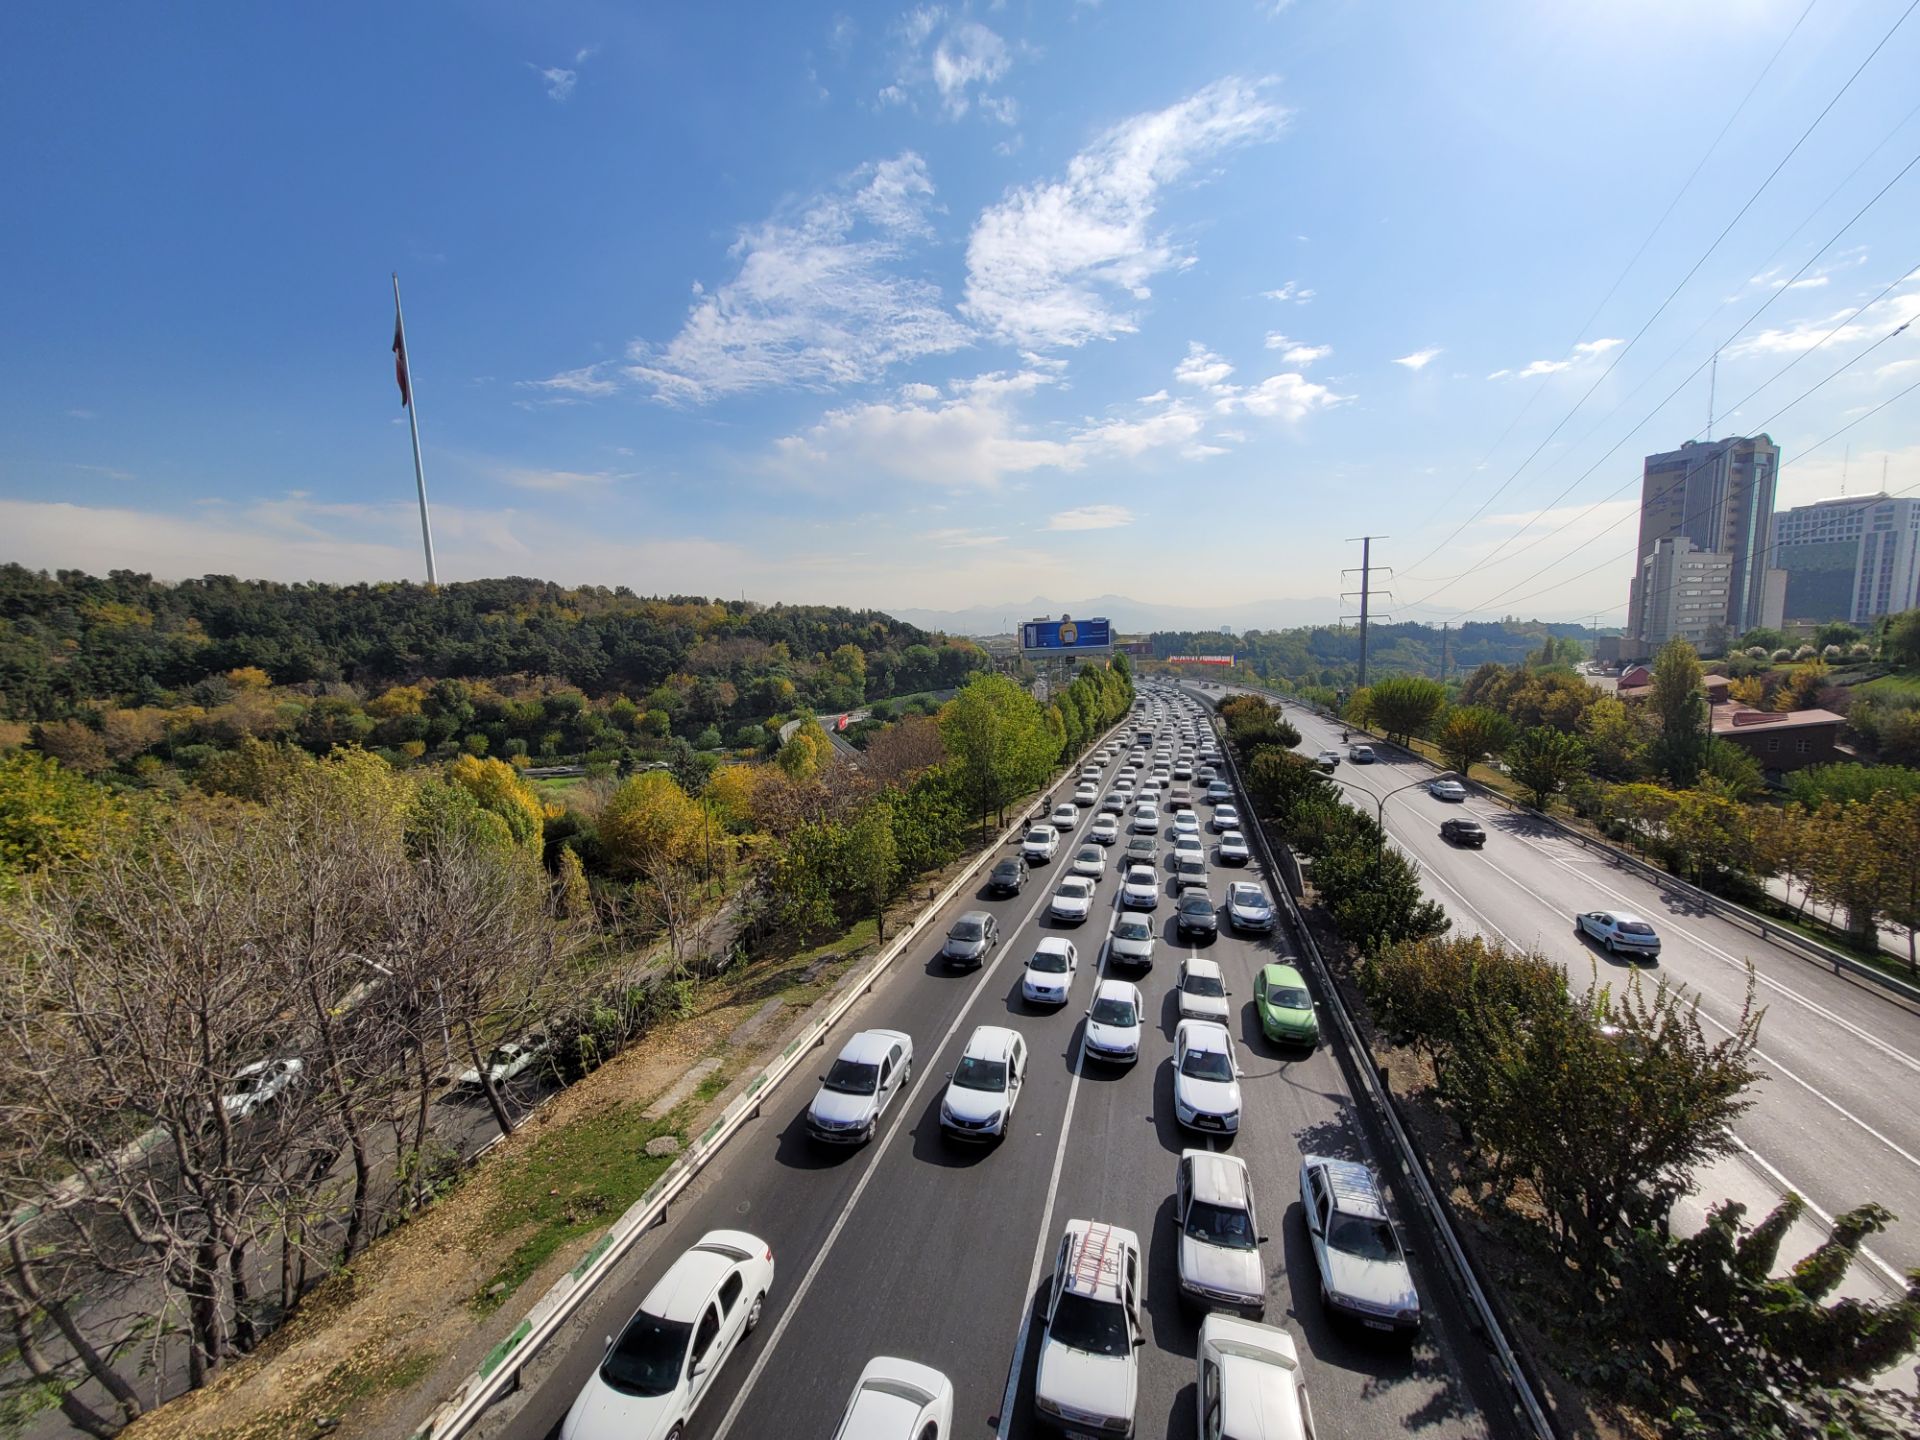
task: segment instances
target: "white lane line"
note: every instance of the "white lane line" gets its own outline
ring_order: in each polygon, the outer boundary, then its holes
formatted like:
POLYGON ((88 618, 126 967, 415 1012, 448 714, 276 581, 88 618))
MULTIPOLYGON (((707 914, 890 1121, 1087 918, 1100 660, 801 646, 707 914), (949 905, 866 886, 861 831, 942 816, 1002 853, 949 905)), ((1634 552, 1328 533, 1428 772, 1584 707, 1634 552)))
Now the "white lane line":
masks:
MULTIPOLYGON (((893 1143, 903 1125, 917 1110, 921 1091, 938 1069, 937 1056, 947 1047, 1010 952, 1010 944, 1003 944, 993 961, 985 968, 939 1042, 927 1054, 933 1063, 922 1069, 883 1140, 870 1145, 867 1166, 789 1301, 714 1434, 715 1440, 725 1439, 817 1277, 879 1167, 879 1159, 893 1143)), ((1044 890, 1010 934, 1016 935, 1027 927, 1051 897, 1044 890)))
MULTIPOLYGON (((1816 1217, 1831 1233, 1835 1224, 1835 1218, 1806 1196, 1803 1187, 1797 1186, 1783 1173, 1738 1136, 1729 1131, 1729 1136, 1744 1154, 1763 1170, 1784 1191, 1789 1191, 1801 1197, 1808 1213, 1816 1217)), ((1867 1259, 1884 1277, 1891 1287, 1893 1295, 1897 1298, 1905 1293, 1905 1278, 1876 1253, 1863 1244, 1856 1253, 1867 1259)))
MULTIPOLYGON (((1031 1301, 1044 1263, 1052 1247, 1049 1242, 1055 1202, 1085 1060, 1086 1026, 1082 1022, 1068 1098, 1051 1171, 1028 1280, 1020 1296, 1020 1318, 1014 1350, 998 1418, 996 1440, 1006 1440, 1010 1430, 1031 1327, 1031 1301)), ((1120 913, 1119 899, 1116 895, 1096 976, 1096 990, 1104 975, 1110 951, 1110 938, 1120 913)))
MULTIPOLYGON (((1920 1073, 1920 1060, 1906 1054, 1824 1006, 1761 971, 1755 966, 1753 973, 1758 984, 1805 1007, 1817 1015, 1839 1026, 1854 1037, 1916 1073, 1920 1073)), ((1669 921, 1669 927, 1730 967, 1741 970, 1748 969, 1749 961, 1724 950, 1682 925, 1669 921)), ((1593 881, 1594 886, 1626 906, 1634 903, 1629 897, 1601 882, 1593 881)), ((1544 898, 1535 894, 1535 898, 1547 903, 1544 898)), ((1565 862, 1555 861, 1567 869, 1565 862)))

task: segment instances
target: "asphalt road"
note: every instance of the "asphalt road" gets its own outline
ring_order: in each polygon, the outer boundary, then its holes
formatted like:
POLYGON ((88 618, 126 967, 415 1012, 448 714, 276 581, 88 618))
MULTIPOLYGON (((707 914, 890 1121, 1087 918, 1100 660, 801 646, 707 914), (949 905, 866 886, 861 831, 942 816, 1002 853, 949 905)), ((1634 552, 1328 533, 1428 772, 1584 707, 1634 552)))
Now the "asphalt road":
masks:
MULTIPOLYGON (((1663 941, 1659 964, 1645 975, 1665 975, 1698 996, 1704 1029, 1715 1040, 1736 1024, 1746 997, 1748 961, 1755 967, 1755 1004, 1765 1010, 1758 1046, 1765 1078, 1754 1106, 1733 1126, 1748 1164, 1775 1189, 1792 1188, 1829 1217, 1867 1200, 1879 1201, 1901 1217, 1869 1246, 1868 1267, 1886 1284, 1920 1261, 1920 1115, 1909 1099, 1920 1074, 1920 1017, 1860 982, 1849 981, 1776 947, 1595 851, 1560 837, 1542 823, 1477 795, 1462 804, 1435 800, 1419 784, 1438 772, 1396 747, 1380 745, 1376 765, 1341 764, 1334 775, 1351 797, 1372 812, 1385 795, 1385 830, 1422 867, 1423 889, 1446 907, 1457 929, 1538 949, 1566 964, 1575 981, 1621 986, 1633 967, 1575 936, 1572 916, 1583 909, 1627 909, 1654 923, 1663 941), (1479 820, 1490 836, 1483 850, 1457 849, 1437 834, 1442 819, 1463 814, 1479 820)), ((1301 753, 1341 747, 1338 727, 1310 711, 1288 704, 1287 717, 1302 731, 1301 753)))
MULTIPOLYGON (((1193 1143, 1172 1121, 1170 1054, 1178 961, 1194 951, 1173 938, 1171 882, 1155 916, 1162 933, 1153 969, 1138 980, 1153 1018, 1139 1064, 1120 1072, 1078 1060, 1079 1035, 1120 884, 1111 864, 1091 920, 1064 931, 1041 914, 1093 812, 1083 810, 1079 825, 1016 899, 963 896, 833 1035, 831 1047, 860 1027, 901 1028, 915 1037, 915 1073, 870 1146, 850 1153, 822 1153, 801 1129, 812 1078, 782 1088, 588 1307, 569 1334, 523 1373, 522 1390, 484 1419, 478 1433, 502 1438, 551 1436, 607 1343, 673 1258, 708 1228, 742 1227, 770 1241, 778 1274, 760 1330, 732 1357, 688 1429, 686 1439, 831 1436, 860 1368, 876 1353, 937 1365, 955 1383, 957 1435, 1038 1434, 1030 1407, 1041 1301, 1064 1222, 1075 1217, 1114 1221, 1138 1232, 1145 1248, 1148 1346, 1140 1351, 1139 1436, 1193 1436, 1195 1318, 1181 1312, 1175 1280, 1171 1192, 1177 1153, 1193 1143), (959 1149, 940 1138, 937 1115, 945 1077, 974 1025, 1012 1024, 1027 1037, 1032 1057, 1010 1136, 994 1149, 959 1149), (1080 969, 1065 1011, 1037 1011, 1019 999, 1021 967, 1041 936, 1067 933, 1080 949, 1080 969), (979 906, 1000 916, 1004 940, 980 971, 954 975, 934 956, 951 915, 979 906)), ((1296 1174, 1302 1149, 1367 1157, 1366 1127, 1331 1048, 1284 1055, 1261 1040, 1251 1000, 1252 973, 1289 942, 1222 936, 1202 951, 1223 964, 1233 996, 1244 1099, 1243 1129, 1231 1147, 1251 1168, 1269 1274, 1267 1322, 1286 1326, 1299 1341, 1321 1434, 1505 1436, 1513 1431, 1481 1342, 1469 1334, 1451 1292, 1426 1262, 1421 1235, 1408 1234, 1429 1325, 1411 1352, 1330 1327, 1320 1309, 1300 1215, 1296 1174)), ((1229 877, 1260 872, 1214 867, 1211 888, 1220 900, 1229 877)))

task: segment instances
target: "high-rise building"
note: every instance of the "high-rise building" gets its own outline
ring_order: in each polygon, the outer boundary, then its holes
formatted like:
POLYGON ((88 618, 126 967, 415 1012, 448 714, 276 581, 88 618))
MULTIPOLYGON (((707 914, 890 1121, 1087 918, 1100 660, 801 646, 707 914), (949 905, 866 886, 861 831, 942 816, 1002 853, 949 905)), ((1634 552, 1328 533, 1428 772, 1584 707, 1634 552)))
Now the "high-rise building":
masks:
POLYGON ((1699 551, 1686 536, 1656 539, 1652 552, 1642 560, 1640 574, 1632 581, 1631 605, 1641 620, 1637 635, 1648 651, 1656 650, 1674 637, 1684 638, 1700 650, 1716 639, 1723 643, 1728 638, 1727 619, 1732 562, 1725 553, 1699 551))
MULTIPOLYGON (((1769 614, 1768 553, 1780 451, 1768 436, 1685 443, 1679 450, 1645 457, 1636 570, 1638 576, 1660 540, 1687 538, 1693 551, 1725 555, 1729 561, 1726 607, 1718 622, 1733 636, 1759 626, 1779 623, 1779 614, 1769 614)), ((1630 602, 1629 634, 1648 637, 1638 603, 1630 602)), ((1638 593, 1640 602, 1652 598, 1643 585, 1638 593)))
POLYGON ((1883 615, 1920 607, 1920 498, 1896 498, 1882 494, 1824 500, 1785 511, 1774 517, 1774 563, 1788 573, 1784 612, 1790 619, 1817 622, 1847 620, 1861 625, 1883 615))

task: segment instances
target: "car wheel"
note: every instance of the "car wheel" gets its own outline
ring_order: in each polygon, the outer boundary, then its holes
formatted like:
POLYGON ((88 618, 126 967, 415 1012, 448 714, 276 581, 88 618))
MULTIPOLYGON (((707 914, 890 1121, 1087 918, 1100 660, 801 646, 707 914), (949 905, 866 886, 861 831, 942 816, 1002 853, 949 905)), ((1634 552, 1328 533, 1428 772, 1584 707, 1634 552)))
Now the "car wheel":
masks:
MULTIPOLYGON (((764 1306, 765 1295, 764 1291, 756 1296, 744 1322, 744 1333, 751 1334, 757 1327, 761 1319, 764 1306)), ((678 1429, 673 1433, 678 1434, 678 1429)))
POLYGON ((1605 951, 1610 955, 1618 955, 1618 950, 1617 945, 1613 938, 1609 937, 1603 943, 1605 951))

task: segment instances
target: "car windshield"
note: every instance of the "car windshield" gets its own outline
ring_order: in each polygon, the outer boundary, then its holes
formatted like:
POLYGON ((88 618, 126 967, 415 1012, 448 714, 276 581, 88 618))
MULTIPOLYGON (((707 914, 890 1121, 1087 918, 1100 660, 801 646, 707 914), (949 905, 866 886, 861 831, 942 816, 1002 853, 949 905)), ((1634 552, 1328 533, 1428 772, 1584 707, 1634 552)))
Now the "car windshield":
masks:
POLYGON ((1078 854, 1076 858, 1082 862, 1103 862, 1103 852, 1096 848, 1085 847, 1078 854))
POLYGON ((1086 880, 1069 880, 1060 886, 1058 893, 1061 898, 1076 899, 1085 899, 1091 892, 1091 887, 1086 880))
POLYGON ((976 941, 982 938, 984 928, 980 922, 964 919, 955 923, 950 932, 950 938, 962 941, 976 941))
POLYGON ((502 1046, 493 1050, 488 1057, 487 1064, 490 1068, 503 1066, 512 1062, 518 1055, 518 1047, 512 1046, 502 1046))
POLYGON ((1308 992, 1303 988, 1287 985, 1273 987, 1269 992, 1269 1001, 1274 1007, 1282 1009, 1301 1010, 1310 1008, 1311 1002, 1308 992))
POLYGON ((1012 876, 1020 874, 1023 870, 1019 861, 1007 860, 999 863, 995 868, 995 875, 1012 876))
POLYGON ((238 1075, 233 1082, 233 1094, 248 1095, 262 1087, 269 1077, 270 1071, 264 1069, 238 1075))
POLYGON ((1069 968, 1066 955, 1052 951, 1039 951, 1034 954, 1029 963, 1029 968, 1034 971, 1052 974, 1065 974, 1069 968))
POLYGON ((1180 1067, 1181 1073, 1189 1078, 1206 1081, 1225 1082, 1233 1079, 1232 1064, 1224 1051, 1190 1048, 1184 1052, 1180 1067))
POLYGON ((653 1397, 669 1394, 678 1384, 692 1328, 689 1324, 666 1321, 642 1311, 637 1313, 608 1353, 600 1369, 601 1378, 614 1390, 630 1395, 653 1397))
POLYGON ((1028 831, 1027 839, 1028 843, 1048 844, 1053 838, 1051 832, 1036 829, 1028 831))
POLYGON ((1185 1228, 1185 1235, 1205 1243, 1238 1250, 1253 1250, 1257 1242, 1249 1216, 1244 1210, 1218 1206, 1197 1200, 1190 1207, 1185 1228))
POLYGON ((1138 919, 1127 919, 1119 922, 1114 931, 1116 938, 1133 941, 1151 939, 1151 928, 1146 922, 1138 919))
POLYGON ((1261 908, 1265 906, 1265 898, 1262 893, 1257 890, 1243 887, 1235 890, 1233 903, 1246 907, 1261 908))
POLYGON ((1483 829, 1478 822, 1470 821, 1457 821, 1453 823, 1457 830, 1463 833, 1478 833, 1483 829))
POLYGON ((1622 921, 1618 927, 1619 933, 1629 935, 1651 936, 1655 933, 1652 926, 1644 922, 1636 921, 1622 921))
POLYGON ((1125 1356, 1130 1350, 1123 1307, 1113 1301, 1099 1301, 1068 1292, 1061 1294, 1048 1331, 1052 1340, 1078 1351, 1107 1356, 1125 1356))
POLYGON ((839 1058, 831 1067, 824 1082, 827 1089, 840 1093, 855 1095, 873 1095, 877 1089, 879 1071, 877 1065, 839 1058))
POLYGON ((1091 1018, 1094 1022, 1113 1026, 1130 1027, 1138 1023, 1135 1008, 1131 1001, 1112 997, 1102 997, 1096 1000, 1091 1010, 1091 1018))
POLYGON ((1202 997, 1223 997, 1225 992, 1223 980, 1218 976, 1197 973, 1188 975, 1182 988, 1187 994, 1202 997))
POLYGON ((952 1083, 959 1088, 992 1092, 1004 1092, 1007 1084, 1007 1067, 1005 1062, 970 1056, 964 1056, 954 1074, 952 1083))
MULTIPOLYGON (((1180 902, 1180 909, 1185 913, 1192 914, 1211 913, 1212 907, 1209 897, 1198 895, 1183 897, 1180 902)), ((1183 863, 1182 870, 1189 868, 1187 864, 1183 863)))
POLYGON ((1391 1226, 1385 1219, 1336 1214, 1330 1223, 1327 1243, 1333 1249, 1368 1260, 1383 1261, 1398 1260, 1400 1252, 1391 1226))

